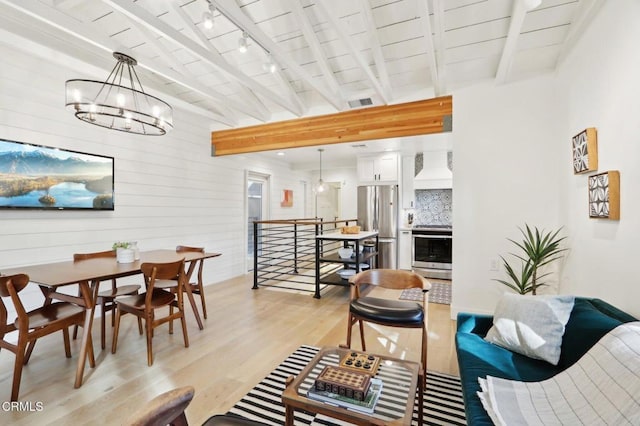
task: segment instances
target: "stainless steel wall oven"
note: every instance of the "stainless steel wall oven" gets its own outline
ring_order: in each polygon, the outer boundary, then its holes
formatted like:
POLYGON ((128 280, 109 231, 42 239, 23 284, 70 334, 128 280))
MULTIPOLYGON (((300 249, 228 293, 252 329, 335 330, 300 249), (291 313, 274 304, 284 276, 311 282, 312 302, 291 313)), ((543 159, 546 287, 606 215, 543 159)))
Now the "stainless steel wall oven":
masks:
POLYGON ((412 267, 418 273, 428 278, 451 279, 452 261, 452 228, 449 226, 427 225, 416 225, 412 230, 412 267))

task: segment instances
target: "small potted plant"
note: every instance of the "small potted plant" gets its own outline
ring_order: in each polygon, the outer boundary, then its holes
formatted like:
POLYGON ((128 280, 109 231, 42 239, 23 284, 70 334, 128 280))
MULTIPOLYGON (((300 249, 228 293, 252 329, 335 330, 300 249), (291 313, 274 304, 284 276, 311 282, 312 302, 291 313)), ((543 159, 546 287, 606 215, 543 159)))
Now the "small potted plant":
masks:
POLYGON ((116 252, 117 263, 131 263, 135 261, 135 254, 134 250, 129 242, 115 242, 112 247, 116 252))

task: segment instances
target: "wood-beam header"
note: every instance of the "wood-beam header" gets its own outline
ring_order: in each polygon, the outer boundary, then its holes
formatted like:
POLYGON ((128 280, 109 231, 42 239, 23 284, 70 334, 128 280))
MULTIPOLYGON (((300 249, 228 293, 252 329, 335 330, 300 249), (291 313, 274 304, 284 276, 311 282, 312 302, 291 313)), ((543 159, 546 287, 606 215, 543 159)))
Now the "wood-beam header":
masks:
POLYGON ((437 98, 407 103, 366 108, 326 115, 302 118, 235 129, 217 131, 211 132, 212 155, 217 156, 341 143, 439 133, 451 131, 452 96, 446 96, 437 98))

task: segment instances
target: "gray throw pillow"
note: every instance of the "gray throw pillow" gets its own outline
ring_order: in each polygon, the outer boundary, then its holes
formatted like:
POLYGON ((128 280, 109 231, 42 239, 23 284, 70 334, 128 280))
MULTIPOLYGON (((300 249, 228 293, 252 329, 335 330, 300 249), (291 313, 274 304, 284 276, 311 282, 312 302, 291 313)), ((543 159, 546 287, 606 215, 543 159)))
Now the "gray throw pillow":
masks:
POLYGON ((504 294, 496 308, 493 319, 493 325, 487 334, 484 340, 529 357, 546 361, 554 365, 558 365, 561 349, 562 337, 574 304, 574 296, 530 296, 514 294, 504 294))

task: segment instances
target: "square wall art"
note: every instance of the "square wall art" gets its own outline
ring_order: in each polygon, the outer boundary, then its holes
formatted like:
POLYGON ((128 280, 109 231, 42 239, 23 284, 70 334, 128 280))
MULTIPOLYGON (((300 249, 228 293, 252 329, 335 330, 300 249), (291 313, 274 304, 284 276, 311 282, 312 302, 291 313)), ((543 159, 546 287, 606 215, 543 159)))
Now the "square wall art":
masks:
POLYGON ((283 198, 281 202, 281 207, 293 207, 293 190, 288 189, 284 189, 283 192, 283 198))
POLYGON ((574 170, 574 174, 596 171, 598 167, 597 144, 597 133, 595 128, 588 128, 583 131, 572 138, 573 166, 574 170))
POLYGON ((589 214, 590 218, 602 218, 606 219, 619 220, 620 216, 620 182, 619 171, 610 171, 590 176, 589 177, 589 214))

